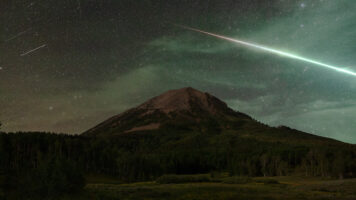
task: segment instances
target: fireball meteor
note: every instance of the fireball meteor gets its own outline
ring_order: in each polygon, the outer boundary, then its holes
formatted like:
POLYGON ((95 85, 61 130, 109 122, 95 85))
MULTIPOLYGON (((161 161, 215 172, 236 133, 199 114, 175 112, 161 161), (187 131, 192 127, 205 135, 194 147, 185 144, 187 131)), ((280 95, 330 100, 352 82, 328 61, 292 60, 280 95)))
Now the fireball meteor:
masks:
POLYGON ((261 46, 261 45, 243 41, 241 40, 235 39, 220 35, 208 32, 193 28, 185 26, 179 25, 175 25, 185 29, 201 33, 208 35, 225 40, 236 43, 242 45, 265 51, 271 53, 282 56, 298 60, 317 65, 327 68, 332 69, 339 72, 351 75, 356 76, 356 73, 346 69, 334 66, 317 61, 307 58, 303 57, 293 54, 274 49, 265 46, 261 46))

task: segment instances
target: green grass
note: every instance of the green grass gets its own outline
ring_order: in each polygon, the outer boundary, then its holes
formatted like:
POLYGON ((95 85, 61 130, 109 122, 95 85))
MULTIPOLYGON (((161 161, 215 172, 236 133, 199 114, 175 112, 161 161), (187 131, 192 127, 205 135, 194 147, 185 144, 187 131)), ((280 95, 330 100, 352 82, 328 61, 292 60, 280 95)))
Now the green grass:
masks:
POLYGON ((210 175, 204 174, 200 174, 202 175, 164 175, 160 177, 156 180, 156 182, 162 184, 181 183, 187 183, 206 182, 211 182, 211 178, 210 175))
MULTIPOLYGON (((64 200, 84 200, 88 199, 93 200, 112 200, 116 199, 125 200, 213 200, 285 200, 351 200, 356 199, 356 179, 335 180, 331 179, 296 177, 287 176, 281 177, 241 177, 237 176, 229 177, 224 174, 204 174, 200 175, 166 175, 159 178, 155 181, 147 182, 126 183, 124 184, 117 180, 117 178, 98 175, 88 175, 86 178, 88 183, 82 192, 68 196, 64 196, 59 199, 64 200)), ((0 193, 0 199, 2 198, 0 193)))
POLYGON ((110 176, 107 176, 99 174, 89 174, 85 176, 86 182, 88 184, 100 184, 98 183, 105 184, 120 184, 124 183, 122 181, 110 176))
MULTIPOLYGON (((329 200, 336 199, 341 200, 352 199, 356 199, 356 179, 342 180, 326 180, 318 178, 288 177, 262 177, 258 178, 236 177, 224 177, 218 182, 205 182, 177 183, 161 184, 158 182, 146 182, 127 184, 116 184, 94 183, 89 184, 85 187, 85 191, 88 198, 101 200, 112 199, 126 199, 139 200, 143 199, 152 200, 165 200, 169 199, 176 200, 190 199, 199 200, 244 200, 248 199, 259 200, 272 200, 276 199, 295 200, 305 199, 308 200, 329 200)), ((191 175, 184 175, 185 178, 191 175)))
POLYGON ((250 177, 246 177, 232 176, 234 177, 229 177, 222 179, 222 183, 231 184, 246 184, 253 181, 252 180, 250 177))

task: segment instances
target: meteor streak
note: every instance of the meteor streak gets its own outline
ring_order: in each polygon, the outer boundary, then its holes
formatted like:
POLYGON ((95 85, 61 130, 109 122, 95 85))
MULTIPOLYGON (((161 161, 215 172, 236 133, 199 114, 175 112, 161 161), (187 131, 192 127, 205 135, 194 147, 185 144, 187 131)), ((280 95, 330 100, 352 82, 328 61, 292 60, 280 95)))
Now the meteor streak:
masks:
POLYGON ((21 32, 6 40, 4 41, 7 42, 8 42, 12 40, 17 38, 26 33, 30 30, 32 29, 30 28, 26 30, 21 32))
POLYGON ((20 56, 24 56, 29 54, 40 49, 45 47, 47 45, 45 44, 43 45, 42 45, 34 49, 28 51, 21 54, 20 56))
POLYGON ((236 43, 242 45, 255 48, 258 49, 278 55, 283 56, 294 59, 317 65, 327 68, 332 69, 339 72, 344 73, 351 75, 356 76, 356 73, 346 69, 334 66, 320 62, 314 60, 289 53, 274 49, 265 46, 261 46, 261 45, 243 41, 241 40, 235 39, 220 35, 212 33, 197 29, 185 26, 179 25, 175 25, 177 26, 187 30, 189 30, 201 33, 208 35, 225 40, 236 43))

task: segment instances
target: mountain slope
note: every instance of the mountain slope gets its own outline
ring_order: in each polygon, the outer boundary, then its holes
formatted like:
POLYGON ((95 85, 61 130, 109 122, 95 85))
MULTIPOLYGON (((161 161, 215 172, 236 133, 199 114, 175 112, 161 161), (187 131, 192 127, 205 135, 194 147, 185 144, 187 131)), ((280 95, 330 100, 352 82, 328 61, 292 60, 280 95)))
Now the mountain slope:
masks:
POLYGON ((201 127, 203 125, 209 123, 218 125, 214 128, 222 128, 228 124, 227 122, 234 120, 247 121, 254 121, 251 117, 242 113, 236 112, 231 109, 223 102, 210 94, 201 92, 189 87, 176 90, 171 90, 151 99, 137 107, 129 110, 118 115, 114 116, 93 128, 85 132, 84 135, 114 135, 139 131, 155 130, 170 126, 186 126, 185 129, 192 126, 201 127))
POLYGON ((137 107, 128 110, 118 115, 114 116, 83 133, 84 136, 98 136, 100 137, 142 133, 143 132, 178 132, 182 133, 195 132, 199 132, 203 133, 208 132, 216 133, 227 132, 236 134, 241 138, 252 138, 262 141, 266 141, 307 144, 313 145, 319 143, 343 144, 342 142, 306 133, 283 126, 277 128, 268 126, 258 122, 246 114, 235 111, 228 107, 226 103, 211 95, 197 90, 190 87, 173 90, 168 91, 145 102, 137 107))

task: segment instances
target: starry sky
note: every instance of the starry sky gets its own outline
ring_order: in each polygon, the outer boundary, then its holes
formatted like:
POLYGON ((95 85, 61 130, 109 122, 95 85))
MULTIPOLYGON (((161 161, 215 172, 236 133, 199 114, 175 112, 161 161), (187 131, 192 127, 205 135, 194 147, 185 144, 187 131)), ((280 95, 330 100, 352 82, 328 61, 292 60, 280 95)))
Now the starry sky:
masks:
POLYGON ((5 0, 0 2, 0 119, 3 131, 46 131, 75 134, 82 132, 113 115, 117 114, 167 90, 190 86, 210 93, 225 101, 231 108, 248 114, 257 120, 273 126, 284 125, 311 133, 356 144, 356 77, 304 62, 275 55, 176 27, 172 23, 180 24, 290 52, 336 66, 356 71, 356 1, 352 0, 196 0, 52 0, 5 0))

